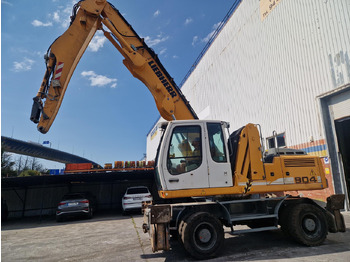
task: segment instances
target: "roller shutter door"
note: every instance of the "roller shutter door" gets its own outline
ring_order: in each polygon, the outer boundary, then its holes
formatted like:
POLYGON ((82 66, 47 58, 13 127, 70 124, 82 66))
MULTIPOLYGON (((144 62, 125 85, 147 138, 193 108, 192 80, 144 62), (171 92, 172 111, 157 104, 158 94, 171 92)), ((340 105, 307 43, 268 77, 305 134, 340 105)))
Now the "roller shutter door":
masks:
POLYGON ((330 110, 333 116, 333 119, 336 120, 344 118, 350 116, 350 91, 348 91, 343 93, 342 93, 331 98, 329 104, 330 110))

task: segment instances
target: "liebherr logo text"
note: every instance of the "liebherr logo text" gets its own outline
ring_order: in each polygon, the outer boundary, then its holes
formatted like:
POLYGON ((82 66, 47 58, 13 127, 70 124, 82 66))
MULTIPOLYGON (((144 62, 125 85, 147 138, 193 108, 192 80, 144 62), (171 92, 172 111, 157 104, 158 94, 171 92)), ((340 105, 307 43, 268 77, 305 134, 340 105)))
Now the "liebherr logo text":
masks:
POLYGON ((171 96, 173 99, 176 95, 177 97, 177 94, 173 89, 171 85, 169 84, 168 80, 164 77, 162 73, 159 69, 158 66, 153 62, 155 61, 151 61, 148 63, 152 69, 155 73, 156 75, 162 83, 163 85, 171 96))

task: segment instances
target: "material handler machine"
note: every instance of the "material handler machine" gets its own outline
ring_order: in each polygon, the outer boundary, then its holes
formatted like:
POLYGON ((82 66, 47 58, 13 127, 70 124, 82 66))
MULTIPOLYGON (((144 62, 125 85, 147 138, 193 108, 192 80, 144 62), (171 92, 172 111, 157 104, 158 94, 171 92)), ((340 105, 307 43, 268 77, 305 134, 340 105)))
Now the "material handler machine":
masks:
POLYGON ((328 187, 320 157, 306 155, 303 151, 288 149, 277 149, 265 152, 262 146, 258 125, 248 124, 230 134, 228 122, 209 120, 199 120, 191 106, 159 60, 157 56, 137 34, 116 8, 106 0, 86 0, 78 2, 74 7, 70 26, 65 33, 54 41, 46 55, 46 72, 38 93, 34 98, 31 120, 38 125, 38 130, 43 133, 47 132, 55 119, 71 77, 81 57, 97 30, 102 30, 106 37, 124 57, 123 63, 135 77, 141 80, 151 92, 161 116, 169 122, 160 123, 159 127, 163 132, 157 153, 154 174, 159 195, 164 201, 169 200, 172 204, 153 204, 145 207, 143 230, 150 234, 153 251, 170 250, 169 237, 177 235, 188 253, 198 259, 213 257, 219 253, 224 241, 224 226, 230 228, 232 234, 272 230, 280 228, 299 243, 310 246, 321 245, 329 232, 345 232, 345 223, 340 211, 344 206, 344 195, 331 195, 326 203, 319 203, 309 198, 285 195, 281 192, 297 190, 322 190, 328 187), (259 197, 272 192, 280 192, 280 197, 259 197), (236 225, 247 225, 245 230, 235 230, 236 225))

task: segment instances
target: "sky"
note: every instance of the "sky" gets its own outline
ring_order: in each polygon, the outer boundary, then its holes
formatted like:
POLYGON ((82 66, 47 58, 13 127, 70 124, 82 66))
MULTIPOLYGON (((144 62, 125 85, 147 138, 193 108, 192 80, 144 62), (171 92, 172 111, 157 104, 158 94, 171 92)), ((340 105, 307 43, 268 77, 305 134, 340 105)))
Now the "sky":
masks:
MULTIPOLYGON (((123 57, 101 33, 97 32, 77 67, 68 86, 63 102, 55 120, 48 133, 44 135, 37 131, 35 124, 29 120, 34 97, 38 91, 45 73, 45 65, 43 57, 51 43, 68 29, 72 7, 78 1, 64 0, 37 0, 33 1, 23 0, 1 0, 1 135, 25 141, 30 141, 42 144, 44 140, 50 142, 47 146, 84 157, 101 164, 117 161, 135 161, 143 159, 146 149, 146 136, 160 116, 153 98, 145 85, 132 76, 122 63, 123 57)), ((233 0, 187 0, 153 0, 147 1, 125 0, 118 1, 110 0, 134 29, 158 55, 161 62, 177 84, 181 82, 211 36, 233 4, 233 0)), ((43 160, 43 165, 49 169, 63 168, 64 164, 43 160)))

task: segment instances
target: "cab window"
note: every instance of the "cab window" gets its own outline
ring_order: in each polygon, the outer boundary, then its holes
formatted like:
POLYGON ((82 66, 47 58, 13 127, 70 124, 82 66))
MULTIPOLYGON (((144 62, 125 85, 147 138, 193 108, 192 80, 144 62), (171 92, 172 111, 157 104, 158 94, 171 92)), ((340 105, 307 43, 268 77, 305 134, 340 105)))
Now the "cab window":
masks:
POLYGON ((171 138, 171 141, 169 147, 167 161, 167 168, 170 174, 176 175, 191 171, 197 168, 201 165, 202 161, 202 143, 201 130, 200 126, 178 126, 174 128, 171 138))
POLYGON ((207 123, 208 132, 209 142, 210 151, 212 159, 216 162, 227 162, 226 152, 225 147, 224 139, 222 131, 221 124, 219 123, 207 123))

